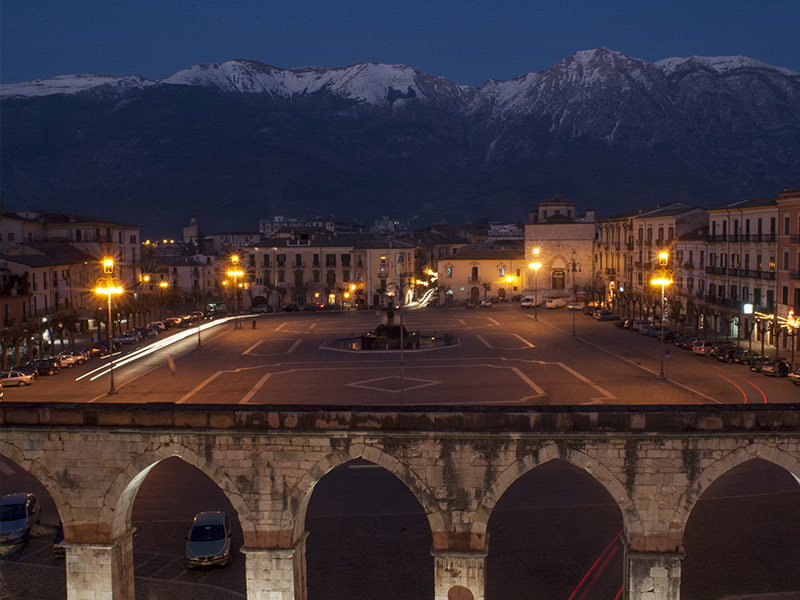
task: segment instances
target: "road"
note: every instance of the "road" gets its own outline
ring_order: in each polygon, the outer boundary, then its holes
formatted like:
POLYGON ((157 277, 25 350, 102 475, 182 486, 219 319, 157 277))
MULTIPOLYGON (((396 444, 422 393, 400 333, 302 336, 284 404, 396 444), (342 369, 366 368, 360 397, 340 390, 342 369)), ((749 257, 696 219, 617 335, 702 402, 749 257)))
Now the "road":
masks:
MULTIPOLYGON (((108 362, 95 360, 51 378, 42 378, 29 388, 6 390, 6 400, 94 402, 140 402, 357 405, 488 404, 525 406, 563 404, 645 404, 796 403, 800 390, 789 383, 670 347, 666 382, 659 379, 659 342, 576 313, 576 337, 572 336, 572 314, 563 309, 533 314, 510 305, 489 309, 432 310, 405 315, 406 327, 423 333, 452 334, 457 342, 451 347, 424 351, 353 353, 325 347, 330 340, 369 331, 385 319, 385 313, 314 313, 265 315, 237 330, 227 323, 203 330, 200 349, 194 334, 115 369, 116 395, 108 396, 109 375, 87 376, 108 362)), ((491 600, 546 598, 615 600, 622 583, 621 515, 611 499, 588 474, 557 461, 540 466, 511 487, 498 503, 489 525, 490 550, 487 560, 487 597, 491 600)), ((419 505, 399 481, 382 469, 359 462, 338 467, 317 484, 307 515, 310 600, 431 599, 433 582, 430 532, 419 505)), ((735 468, 711 487, 694 510, 686 533, 682 599, 711 600, 736 594, 795 591, 800 598, 796 566, 800 560, 800 485, 785 471, 761 460, 735 468)), ((233 516, 235 547, 241 546, 241 533, 231 505, 210 479, 178 459, 168 459, 152 468, 133 505, 136 599, 244 599, 244 557, 237 554, 229 568, 189 571, 182 565, 183 537, 195 512, 220 508, 233 516)), ((43 500, 42 522, 28 545, 0 548, 0 599, 65 598, 64 562, 52 557, 52 535, 58 520, 54 504, 38 481, 5 459, 0 462, 0 492, 32 490, 43 500)), ((132 356, 136 348, 128 348, 116 361, 132 356)))
POLYGON ((787 403, 800 401, 800 389, 785 379, 768 378, 739 365, 730 365, 667 345, 668 357, 664 359, 666 380, 658 380, 662 352, 658 341, 566 309, 538 310, 538 318, 514 304, 484 309, 444 309, 407 312, 404 323, 409 330, 438 336, 453 335, 453 346, 402 352, 351 352, 328 346, 333 339, 357 336, 383 322, 387 315, 370 311, 342 313, 284 313, 264 315, 236 330, 231 323, 204 325, 201 348, 197 347, 196 329, 178 331, 187 338, 149 353, 129 346, 115 361, 115 395, 109 395, 108 359, 92 361, 51 378, 40 378, 32 387, 6 390, 6 400, 90 402, 161 402, 184 403, 368 405, 509 405, 524 406, 580 404, 700 404, 787 403), (576 336, 571 336, 574 315, 576 336))

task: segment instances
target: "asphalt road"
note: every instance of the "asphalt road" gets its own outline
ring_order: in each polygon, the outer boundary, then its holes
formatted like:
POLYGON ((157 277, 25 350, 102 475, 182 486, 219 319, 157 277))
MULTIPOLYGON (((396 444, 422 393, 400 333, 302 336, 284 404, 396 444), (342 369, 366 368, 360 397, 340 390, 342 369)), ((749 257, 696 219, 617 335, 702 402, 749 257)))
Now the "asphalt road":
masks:
POLYGON ((269 314, 243 321, 243 328, 235 329, 231 323, 205 323, 198 349, 196 329, 177 331, 188 337, 166 346, 163 338, 154 342, 165 347, 149 352, 141 351, 149 346, 126 347, 115 359, 115 395, 109 395, 108 359, 95 359, 51 378, 43 377, 30 387, 6 389, 6 400, 90 402, 137 402, 362 405, 458 405, 671 404, 786 403, 800 401, 800 388, 787 380, 766 377, 740 365, 731 365, 669 345, 663 362, 666 380, 657 379, 661 366, 661 347, 658 341, 566 309, 540 310, 536 321, 532 312, 513 304, 484 309, 432 309, 406 312, 403 319, 408 330, 455 339, 452 346, 421 350, 352 352, 328 346, 334 339, 358 336, 385 321, 386 314, 371 311, 269 314), (576 335, 572 335, 573 315, 576 335))

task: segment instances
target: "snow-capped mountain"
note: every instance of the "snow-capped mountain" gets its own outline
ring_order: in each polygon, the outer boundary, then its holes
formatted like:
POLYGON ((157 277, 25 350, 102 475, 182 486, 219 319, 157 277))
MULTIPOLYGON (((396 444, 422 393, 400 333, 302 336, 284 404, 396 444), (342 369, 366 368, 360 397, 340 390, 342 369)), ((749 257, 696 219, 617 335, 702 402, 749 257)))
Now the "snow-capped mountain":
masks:
POLYGON ((703 205, 764 194, 800 184, 800 73, 744 57, 673 57, 652 63, 604 48, 577 52, 547 69, 507 81, 490 80, 479 88, 459 85, 408 66, 366 63, 337 68, 310 67, 284 69, 245 59, 190 67, 160 80, 79 75, 0 86, 3 114, 1 190, 4 206, 49 208, 65 200, 93 204, 96 214, 119 218, 150 206, 153 216, 176 225, 190 216, 209 217, 222 209, 231 215, 227 227, 248 227, 265 214, 334 214, 369 219, 384 214, 425 219, 522 218, 533 204, 557 192, 606 213, 652 201, 680 199, 703 205))

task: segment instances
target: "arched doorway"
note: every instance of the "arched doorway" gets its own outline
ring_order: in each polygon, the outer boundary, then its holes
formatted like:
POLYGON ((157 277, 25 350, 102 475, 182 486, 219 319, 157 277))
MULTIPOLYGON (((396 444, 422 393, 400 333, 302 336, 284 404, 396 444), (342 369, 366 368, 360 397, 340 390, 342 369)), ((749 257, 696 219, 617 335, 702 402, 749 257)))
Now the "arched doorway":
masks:
POLYGON ((214 481, 201 471, 178 457, 170 457, 159 462, 148 472, 137 493, 133 505, 131 523, 136 529, 133 545, 135 574, 148 576, 135 578, 137 597, 150 598, 164 597, 171 590, 184 590, 198 600, 232 600, 246 596, 245 556, 239 552, 244 543, 237 513, 224 493, 214 481), (184 561, 186 540, 193 518, 197 513, 207 511, 224 511, 232 528, 231 563, 223 567, 188 569, 184 561))
POLYGON ((506 290, 503 288, 499 288, 498 291, 498 299, 501 303, 502 302, 506 301, 506 290))
POLYGON ((334 469, 317 482, 310 499, 305 519, 308 600, 429 600, 433 595, 433 558, 430 552, 432 537, 424 510, 407 486, 384 468, 357 458, 334 469))
POLYGON ((734 467, 716 479, 704 492, 693 508, 686 525, 683 541, 685 555, 681 570, 681 600, 693 600, 751 594, 777 594, 781 592, 800 593, 800 579, 797 575, 800 558, 800 482, 787 470, 763 459, 753 459, 734 467))
POLYGON ((13 461, 5 457, 0 457, 0 496, 19 493, 34 493, 40 508, 39 521, 32 527, 30 539, 27 543, 0 546, 0 596, 6 600, 23 600, 29 598, 67 597, 65 561, 63 557, 54 557, 53 545, 55 534, 61 519, 57 506, 45 486, 32 474, 13 461))
POLYGON ((598 598, 614 600, 623 587, 622 513, 607 490, 587 472, 561 460, 552 460, 533 469, 518 479, 508 488, 494 507, 488 525, 487 600, 526 600, 530 598, 598 598))
POLYGON ((478 302, 480 298, 480 290, 476 287, 472 287, 470 290, 470 300, 474 302, 478 302))

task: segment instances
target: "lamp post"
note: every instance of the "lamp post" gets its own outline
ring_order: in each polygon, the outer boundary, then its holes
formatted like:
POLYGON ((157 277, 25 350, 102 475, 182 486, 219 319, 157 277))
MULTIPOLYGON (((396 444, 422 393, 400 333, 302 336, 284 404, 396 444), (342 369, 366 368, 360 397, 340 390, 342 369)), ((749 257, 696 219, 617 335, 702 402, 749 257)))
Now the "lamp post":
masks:
POLYGON ((238 278, 243 276, 244 274, 242 270, 238 268, 239 256, 234 254, 230 258, 232 267, 227 271, 227 275, 233 278, 234 285, 235 305, 235 321, 234 328, 240 328, 240 324, 238 319, 239 309, 239 289, 238 278))
POLYGON ((794 362, 795 352, 795 340, 798 332, 798 328, 800 328, 800 317, 795 317, 794 313, 794 309, 790 309, 786 322, 787 328, 787 334, 791 340, 791 365, 793 369, 795 366, 794 362))
POLYGON ((661 335, 660 333, 661 342, 660 347, 661 347, 660 370, 658 377, 659 381, 666 379, 664 372, 664 321, 665 289, 666 286, 672 284, 672 271, 667 268, 669 257, 668 251, 661 251, 658 256, 659 264, 659 270, 654 274, 656 275, 651 281, 651 285, 661 286, 661 335))
POLYGON ((107 327, 109 355, 111 359, 110 366, 110 386, 107 394, 112 395, 117 393, 114 383, 114 377, 113 368, 114 364, 113 353, 113 344, 111 332, 112 322, 112 318, 111 299, 113 294, 122 294, 124 290, 118 285, 113 276, 114 260, 110 257, 104 257, 102 263, 105 276, 98 281, 98 285, 95 289, 95 293, 99 295, 106 295, 108 300, 108 327, 107 327))
POLYGON ((541 268, 542 264, 539 260, 540 249, 537 247, 533 249, 533 253, 534 261, 528 264, 529 268, 530 269, 534 270, 534 320, 538 320, 537 310, 538 304, 538 270, 541 268))
POLYGON ((582 266, 580 262, 577 262, 577 255, 574 249, 572 251, 570 264, 573 277, 573 295, 572 318, 572 336, 576 337, 575 328, 575 315, 577 303, 577 296, 576 273, 581 271, 582 266))

